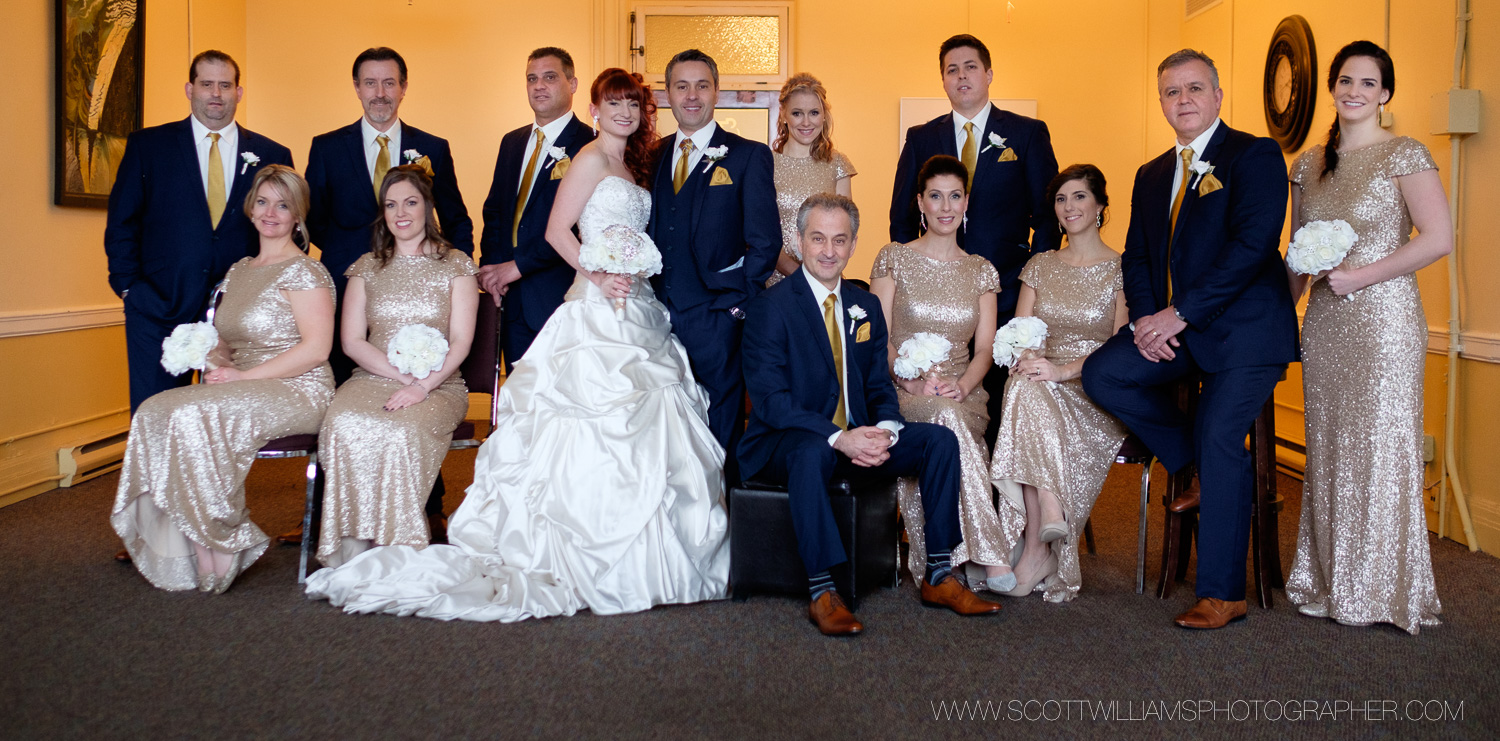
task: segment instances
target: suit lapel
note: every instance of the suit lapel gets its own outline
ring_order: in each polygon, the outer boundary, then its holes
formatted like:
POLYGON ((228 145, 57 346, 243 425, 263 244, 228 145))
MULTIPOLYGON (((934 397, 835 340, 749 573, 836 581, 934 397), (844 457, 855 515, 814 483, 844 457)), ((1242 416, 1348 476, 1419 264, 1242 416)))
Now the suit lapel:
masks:
POLYGON ((192 186, 188 189, 194 194, 189 197, 194 208, 200 212, 203 221, 212 230, 215 226, 210 223, 206 191, 203 185, 202 171, 199 163, 192 125, 190 119, 185 119, 180 123, 179 146, 179 156, 182 158, 186 179, 192 186))
POLYGON ((950 111, 934 121, 938 124, 939 142, 939 152, 957 158, 959 157, 954 130, 953 115, 950 111))
MULTIPOLYGON (((1198 191, 1196 187, 1199 183, 1194 182, 1197 178, 1193 172, 1186 170, 1183 174, 1188 187, 1179 210, 1177 224, 1182 227, 1173 232, 1172 240, 1175 245, 1176 235, 1186 230, 1190 213, 1198 198, 1198 191)), ((1203 152, 1198 154, 1198 160, 1212 164, 1223 141, 1227 134, 1228 126, 1221 121, 1217 129, 1205 147, 1203 152)), ((1175 162, 1172 170, 1175 174, 1175 162)))
POLYGON ((976 149, 976 162, 974 178, 975 183, 980 182, 981 175, 989 173, 998 162, 998 158, 1003 150, 991 149, 987 152, 983 151, 989 144, 991 135, 1005 136, 1000 130, 1004 123, 1003 118, 1005 112, 991 105, 985 128, 981 134, 976 149))
POLYGON ((726 160, 720 160, 716 163, 710 163, 707 158, 707 150, 723 145, 727 139, 727 135, 722 126, 716 125, 708 145, 699 161, 689 172, 688 177, 684 184, 684 189, 692 188, 692 195, 693 203, 691 215, 691 222, 695 235, 697 228, 702 202, 709 187, 710 177, 706 172, 723 165, 726 160))
POLYGON ((351 178, 356 177, 372 185, 367 189, 370 193, 370 202, 378 207, 374 191, 372 177, 366 164, 364 147, 362 139, 360 122, 356 121, 351 127, 346 128, 345 140, 348 159, 347 166, 351 171, 351 178))
POLYGON ((245 165, 243 153, 255 151, 250 146, 253 134, 242 125, 240 125, 237 146, 237 151, 233 154, 235 166, 232 171, 233 177, 227 198, 224 218, 221 218, 219 226, 222 226, 230 215, 241 211, 248 190, 255 177, 255 170, 245 165))
POLYGON ((854 346, 855 336, 849 329, 857 323, 848 315, 850 308, 858 305, 847 288, 848 282, 841 280, 839 291, 843 308, 842 314, 838 317, 845 360, 846 409, 850 427, 862 426, 865 422, 865 392, 863 386, 863 376, 854 360, 854 346))
POLYGON ((793 280, 794 299, 799 308, 798 312, 802 317, 807 327, 809 340, 819 348, 818 353, 823 359, 828 370, 836 380, 837 372, 831 346, 826 338, 827 332, 821 310, 817 303, 805 276, 798 274, 788 279, 793 280))

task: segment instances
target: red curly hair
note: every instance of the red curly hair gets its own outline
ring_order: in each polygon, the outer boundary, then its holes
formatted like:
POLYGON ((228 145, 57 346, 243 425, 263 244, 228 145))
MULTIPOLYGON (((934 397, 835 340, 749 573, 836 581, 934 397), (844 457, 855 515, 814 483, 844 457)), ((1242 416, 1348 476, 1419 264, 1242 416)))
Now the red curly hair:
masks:
POLYGON ((634 100, 640 105, 641 121, 637 130, 628 137, 624 155, 624 163, 633 175, 637 184, 643 187, 650 187, 652 160, 651 154, 658 137, 655 128, 656 105, 652 93, 639 74, 628 72, 620 68, 609 68, 600 73, 591 86, 591 103, 597 107, 610 100, 634 100))

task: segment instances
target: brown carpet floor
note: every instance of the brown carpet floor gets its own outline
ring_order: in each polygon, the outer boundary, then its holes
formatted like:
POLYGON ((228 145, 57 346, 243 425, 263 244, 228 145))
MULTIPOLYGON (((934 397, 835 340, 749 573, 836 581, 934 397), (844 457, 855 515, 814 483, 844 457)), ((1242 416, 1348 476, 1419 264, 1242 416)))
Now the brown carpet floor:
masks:
MULTIPOLYGON (((1359 629, 1299 616, 1279 591, 1274 610, 1251 607, 1248 620, 1221 631, 1189 633, 1169 621, 1194 600, 1189 582, 1166 600, 1134 593, 1136 467, 1115 470, 1094 514, 1098 554, 1083 557, 1084 592, 1070 605, 1006 598, 1001 616, 975 620, 922 608, 910 586, 875 593, 860 606, 867 633, 850 641, 823 638, 806 622, 804 600, 774 597, 667 608, 619 617, 578 616, 508 625, 453 623, 383 616, 352 616, 302 597, 295 584, 296 549, 275 546, 222 597, 161 592, 110 558, 120 545, 106 521, 117 478, 114 474, 0 510, 0 738, 166 738, 693 737, 726 738, 1071 737, 1494 738, 1500 731, 1500 614, 1500 561, 1445 540, 1432 543, 1445 624, 1413 637, 1388 626, 1359 629), (945 715, 939 703, 965 702, 999 716, 982 719, 945 715), (1109 721, 1097 715, 1101 703, 1115 714, 1109 721)), ((296 461, 259 462, 248 481, 252 514, 273 535, 300 521, 302 465, 296 461)), ((1301 485, 1283 476, 1282 552, 1290 569, 1301 485)), ((451 512, 473 475, 473 451, 451 454, 445 469, 451 512)), ((1162 516, 1153 501, 1148 582, 1154 579, 1162 516)))

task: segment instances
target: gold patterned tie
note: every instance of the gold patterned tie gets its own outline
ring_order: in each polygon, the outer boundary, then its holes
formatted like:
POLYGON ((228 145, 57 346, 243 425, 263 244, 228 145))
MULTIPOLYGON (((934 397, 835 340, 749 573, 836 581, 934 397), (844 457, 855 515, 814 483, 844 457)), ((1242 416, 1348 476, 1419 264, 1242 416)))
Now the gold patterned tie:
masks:
POLYGON ((968 181, 966 185, 971 189, 977 165, 977 156, 978 150, 975 129, 973 122, 966 122, 964 128, 966 137, 961 158, 968 172, 968 181))
POLYGON ((389 146, 389 136, 381 135, 376 138, 380 149, 376 158, 373 176, 373 184, 375 196, 379 200, 381 186, 385 176, 391 166, 389 146))
POLYGON ((536 144, 526 166, 520 186, 514 211, 512 234, 512 245, 517 247, 518 239, 518 232, 523 210, 528 198, 539 157, 545 143, 545 136, 541 128, 535 128, 535 135, 536 144))
POLYGON ((674 190, 674 194, 680 192, 689 174, 689 160, 691 155, 694 150, 694 145, 691 139, 685 139, 680 145, 681 155, 675 170, 673 182, 674 190))
POLYGON ((208 134, 212 140, 208 160, 208 175, 207 198, 211 221, 211 225, 216 229, 225 209, 227 200, 225 178, 222 159, 218 144, 222 135, 216 132, 208 134))
POLYGON ((845 386, 840 325, 836 311, 837 295, 831 292, 823 301, 825 325, 832 352, 835 369, 839 387, 838 403, 832 419, 833 423, 842 429, 847 429, 848 424, 847 420, 845 396, 845 386))
POLYGON ((1175 228, 1180 209, 1188 189, 1189 180, 1192 173, 1191 164, 1194 153, 1191 147, 1183 149, 1181 153, 1182 169, 1182 178, 1171 207, 1169 239, 1167 251, 1167 304, 1171 304, 1173 293, 1171 270, 1172 240, 1175 235, 1175 228))

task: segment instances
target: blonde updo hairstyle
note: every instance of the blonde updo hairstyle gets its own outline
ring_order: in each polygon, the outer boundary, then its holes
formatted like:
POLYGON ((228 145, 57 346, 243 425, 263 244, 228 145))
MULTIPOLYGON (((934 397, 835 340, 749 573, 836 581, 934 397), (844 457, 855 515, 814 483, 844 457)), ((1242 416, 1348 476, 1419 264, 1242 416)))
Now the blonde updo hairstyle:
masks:
POLYGON ((785 82, 779 93, 779 110, 777 126, 777 134, 772 149, 779 153, 783 152, 786 142, 790 139, 787 111, 788 102, 792 96, 798 93, 809 93, 817 97, 823 112, 823 127, 818 137, 811 146, 811 158, 819 162, 830 162, 833 158, 834 149, 831 137, 833 123, 826 89, 818 79, 807 73, 797 73, 785 82))
POLYGON ((243 204, 243 212, 246 218, 250 218, 261 187, 268 184, 287 206, 295 225, 292 237, 294 244, 305 253, 308 249, 309 241, 305 226, 310 200, 310 189, 305 179, 292 168, 278 164, 271 164, 258 169, 243 204))

